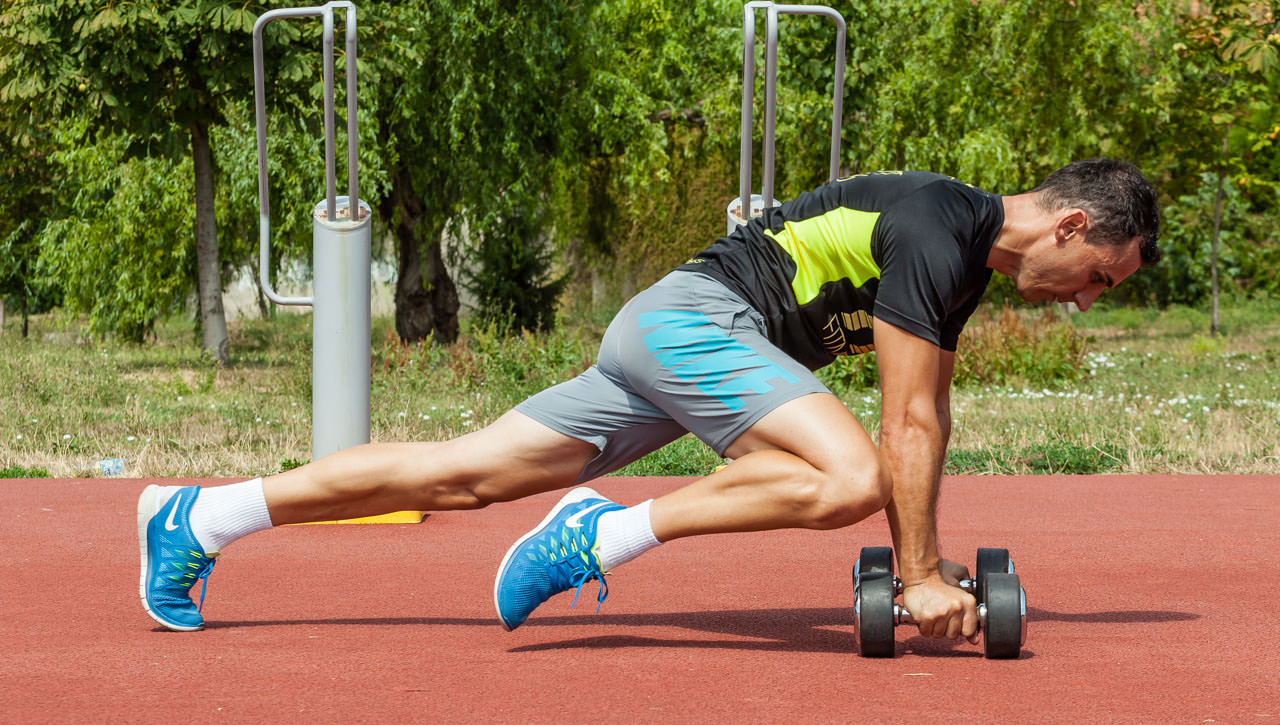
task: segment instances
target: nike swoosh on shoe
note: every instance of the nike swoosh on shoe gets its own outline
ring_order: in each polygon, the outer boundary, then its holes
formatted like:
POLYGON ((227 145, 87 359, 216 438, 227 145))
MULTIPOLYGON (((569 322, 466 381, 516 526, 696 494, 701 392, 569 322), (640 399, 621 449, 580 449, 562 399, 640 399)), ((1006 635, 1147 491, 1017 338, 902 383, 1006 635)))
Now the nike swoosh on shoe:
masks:
POLYGON ((608 501, 602 501, 575 513, 566 519, 565 526, 572 528, 581 528, 583 524, 581 519, 591 512, 602 507, 613 505, 608 501))

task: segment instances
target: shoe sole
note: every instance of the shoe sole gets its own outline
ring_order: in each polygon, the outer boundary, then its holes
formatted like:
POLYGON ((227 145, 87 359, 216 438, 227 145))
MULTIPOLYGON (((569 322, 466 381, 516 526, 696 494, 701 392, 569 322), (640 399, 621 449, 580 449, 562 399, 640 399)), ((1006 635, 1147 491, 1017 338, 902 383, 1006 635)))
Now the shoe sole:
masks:
POLYGON ((513 627, 508 626, 502 615, 498 600, 499 586, 509 562, 515 551, 524 543, 538 533, 552 521, 564 507, 589 498, 606 498, 589 487, 581 487, 571 491, 565 495, 537 526, 527 532, 509 548, 500 563, 494 586, 494 606, 501 624, 505 631, 513 631, 513 627))
POLYGON ((175 631, 199 631, 204 626, 184 626, 165 621, 152 610, 146 597, 146 584, 149 565, 148 527, 151 520, 168 499, 161 501, 162 490, 160 486, 152 484, 143 491, 139 498, 137 512, 138 537, 140 550, 140 572, 139 593, 142 604, 147 614, 154 620, 165 628, 175 631))

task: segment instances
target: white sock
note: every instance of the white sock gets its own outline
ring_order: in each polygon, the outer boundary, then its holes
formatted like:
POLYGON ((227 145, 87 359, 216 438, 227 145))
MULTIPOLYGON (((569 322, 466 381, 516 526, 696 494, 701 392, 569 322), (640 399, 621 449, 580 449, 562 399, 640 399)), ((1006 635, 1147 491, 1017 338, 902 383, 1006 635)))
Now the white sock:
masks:
POLYGON ((632 560, 661 543, 655 538, 650 523, 650 507, 652 499, 638 505, 624 509, 606 512, 600 515, 597 524, 597 553, 600 559, 602 571, 607 571, 632 560))
POLYGON ((208 555, 212 555, 221 551, 228 544, 246 535, 272 527, 263 492, 262 478, 228 485, 202 488, 192 506, 189 519, 193 534, 208 555))

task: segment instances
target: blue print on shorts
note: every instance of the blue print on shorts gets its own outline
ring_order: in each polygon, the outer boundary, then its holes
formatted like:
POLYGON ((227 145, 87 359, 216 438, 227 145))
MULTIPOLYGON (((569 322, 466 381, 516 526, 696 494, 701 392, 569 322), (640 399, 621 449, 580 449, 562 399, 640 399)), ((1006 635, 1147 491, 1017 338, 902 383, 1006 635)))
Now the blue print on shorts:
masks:
POLYGON ((750 390, 762 395, 775 389, 768 381, 779 379, 787 383, 799 382, 797 377, 744 344, 728 336, 704 314, 687 311, 659 310, 638 315, 640 328, 659 328, 643 336, 645 345, 662 365, 683 379, 696 381, 697 387, 735 411, 745 406, 738 396, 750 390))

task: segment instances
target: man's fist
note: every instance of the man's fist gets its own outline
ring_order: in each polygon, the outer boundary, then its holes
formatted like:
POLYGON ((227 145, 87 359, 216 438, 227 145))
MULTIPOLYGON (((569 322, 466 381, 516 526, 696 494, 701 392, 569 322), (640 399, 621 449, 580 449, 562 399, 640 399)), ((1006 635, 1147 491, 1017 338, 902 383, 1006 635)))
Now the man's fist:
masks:
POLYGON ((979 622, 976 599, 947 580, 953 578, 958 583, 961 571, 967 576, 967 571, 963 566, 944 561, 941 570, 947 572, 933 575, 921 581, 904 585, 902 598, 904 606, 911 614, 924 637, 956 639, 963 637, 976 644, 979 622))

